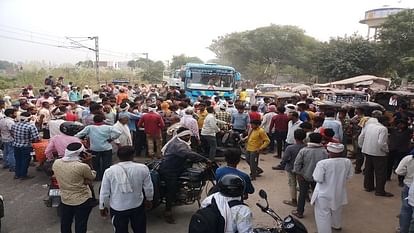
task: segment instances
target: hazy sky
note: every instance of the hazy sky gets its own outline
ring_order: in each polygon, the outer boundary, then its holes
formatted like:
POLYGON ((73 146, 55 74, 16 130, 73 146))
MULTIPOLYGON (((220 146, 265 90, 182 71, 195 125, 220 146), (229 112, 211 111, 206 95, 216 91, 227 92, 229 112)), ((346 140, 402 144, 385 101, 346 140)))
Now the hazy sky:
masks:
MULTIPOLYGON (((321 40, 327 40, 331 37, 349 35, 355 32, 366 36, 367 27, 358 23, 363 17, 366 10, 380 7, 386 4, 395 6, 414 7, 414 1, 405 0, 399 5, 390 0, 283 0, 211 0, 207 1, 193 0, 77 0, 0 0, 0 60, 27 61, 36 60, 56 63, 73 62, 88 59, 94 60, 94 52, 85 50, 71 50, 12 40, 3 37, 8 37, 57 45, 69 45, 64 36, 99 36, 99 43, 101 50, 101 60, 131 60, 131 53, 149 53, 149 59, 164 60, 171 59, 173 55, 184 53, 189 56, 197 56, 205 61, 215 57, 207 48, 213 39, 231 32, 247 30, 272 24, 296 25, 305 30, 307 34, 321 40), (113 52, 104 51, 104 49, 119 52, 112 56, 113 52)), ((90 40, 87 45, 93 46, 90 40)))

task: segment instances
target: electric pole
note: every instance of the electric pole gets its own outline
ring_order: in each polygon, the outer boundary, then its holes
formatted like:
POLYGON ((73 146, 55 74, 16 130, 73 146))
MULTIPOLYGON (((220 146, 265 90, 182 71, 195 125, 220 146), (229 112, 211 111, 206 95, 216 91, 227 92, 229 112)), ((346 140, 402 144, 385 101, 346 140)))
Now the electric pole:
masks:
POLYGON ((98 36, 93 36, 95 37, 66 37, 70 42, 73 46, 69 47, 72 48, 84 48, 95 52, 95 71, 96 79, 99 86, 100 84, 99 64, 99 45, 98 36), (81 42, 87 41, 88 40, 94 40, 95 42, 95 48, 92 48, 88 46, 82 44, 81 42))

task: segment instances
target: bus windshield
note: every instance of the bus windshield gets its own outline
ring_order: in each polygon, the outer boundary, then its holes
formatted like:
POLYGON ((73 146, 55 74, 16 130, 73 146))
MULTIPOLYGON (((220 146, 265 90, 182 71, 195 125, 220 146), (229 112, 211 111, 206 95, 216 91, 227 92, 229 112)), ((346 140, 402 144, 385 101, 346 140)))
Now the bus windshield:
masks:
POLYGON ((187 79, 187 88, 191 89, 208 90, 213 90, 232 91, 234 83, 234 75, 232 71, 224 70, 219 70, 197 69, 191 69, 191 78, 187 79))

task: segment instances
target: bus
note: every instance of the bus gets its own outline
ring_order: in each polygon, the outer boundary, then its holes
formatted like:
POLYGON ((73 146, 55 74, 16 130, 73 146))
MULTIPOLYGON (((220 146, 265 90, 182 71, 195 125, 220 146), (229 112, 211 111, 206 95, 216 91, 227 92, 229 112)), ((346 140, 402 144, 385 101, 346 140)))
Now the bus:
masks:
POLYGON ((236 81, 240 81, 241 77, 240 73, 238 72, 232 67, 214 64, 206 64, 188 63, 183 66, 178 74, 184 84, 184 89, 187 96, 194 102, 197 101, 198 96, 206 96, 210 97, 214 95, 233 100, 235 99, 236 81))

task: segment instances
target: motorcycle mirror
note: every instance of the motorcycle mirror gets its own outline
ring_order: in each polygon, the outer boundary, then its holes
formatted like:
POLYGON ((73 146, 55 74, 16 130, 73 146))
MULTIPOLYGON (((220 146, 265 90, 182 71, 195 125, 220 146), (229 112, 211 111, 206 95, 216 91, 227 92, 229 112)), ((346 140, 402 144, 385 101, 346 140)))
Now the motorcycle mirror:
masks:
POLYGON ((259 196, 263 199, 267 200, 267 195, 266 190, 265 192, 262 188, 259 192, 259 196))

